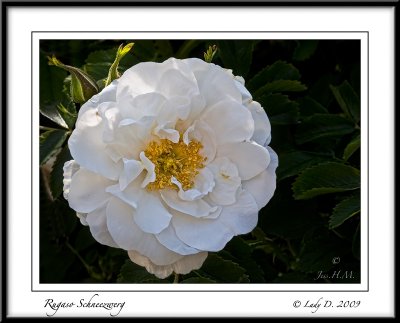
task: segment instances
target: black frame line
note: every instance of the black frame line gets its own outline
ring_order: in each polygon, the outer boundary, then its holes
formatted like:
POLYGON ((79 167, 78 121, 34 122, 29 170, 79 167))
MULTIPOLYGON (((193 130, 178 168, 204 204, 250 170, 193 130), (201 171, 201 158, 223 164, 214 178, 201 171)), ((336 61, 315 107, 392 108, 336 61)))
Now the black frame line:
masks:
MULTIPOLYGON (((147 8, 156 6, 160 8, 177 7, 244 7, 242 6, 251 7, 280 7, 291 6, 292 8, 299 7, 318 7, 322 6, 341 7, 357 6, 358 7, 370 7, 395 6, 399 0, 335 0, 277 0, 251 0, 247 2, 242 0, 220 0, 216 1, 210 0, 195 0, 193 1, 179 0, 170 1, 166 0, 149 0, 145 1, 127 0, 118 0, 114 2, 105 0, 92 0, 86 1, 72 0, 70 1, 57 1, 57 7, 82 7, 86 6, 107 7, 147 7, 147 8)), ((54 7, 54 2, 50 0, 30 2, 29 1, 3 0, 7 6, 24 7, 54 7)))
MULTIPOLYGON (((192 33, 240 33, 244 34, 249 33, 259 34, 264 33, 284 33, 288 34, 295 33, 307 33, 311 34, 322 33, 330 33, 343 34, 352 33, 367 34, 366 40, 367 50, 365 54, 367 55, 367 103, 366 101, 367 125, 369 129, 369 31, 276 31, 185 31, 91 31, 31 31, 31 123, 32 127, 31 132, 31 162, 32 166, 31 181, 31 239, 33 239, 33 172, 36 171, 33 162, 33 139, 34 132, 33 125, 33 115, 34 111, 33 102, 33 41, 34 33, 54 33, 58 34, 77 33, 86 33, 90 34, 107 33, 113 34, 134 33, 142 34, 155 33, 175 33, 179 34, 192 33)), ((105 293, 112 292, 200 292, 265 292, 317 292, 321 293, 326 292, 344 292, 348 293, 357 292, 369 292, 369 278, 370 273, 369 266, 369 131, 367 133, 367 188, 367 210, 365 213, 367 224, 367 240, 366 244, 367 252, 367 289, 355 290, 287 290, 266 289, 264 290, 238 290, 232 289, 228 290, 224 289, 215 290, 211 289, 193 290, 174 290, 170 289, 162 290, 143 290, 139 289, 123 290, 101 290, 97 289, 83 290, 49 290, 45 289, 35 290, 33 287, 33 240, 31 240, 31 292, 56 292, 101 292, 105 293)), ((123 286, 130 285, 139 286, 143 284, 102 284, 105 286, 116 285, 123 286)), ((251 285, 264 285, 267 287, 277 285, 275 284, 248 284, 251 285)), ((361 47, 361 43, 362 39, 360 39, 360 63, 362 54, 361 47)), ((338 284, 326 284, 326 286, 337 286, 338 284)), ((90 286, 90 284, 78 284, 84 286, 90 286)), ((352 284, 339 284, 341 285, 352 285, 352 284)), ((327 40, 334 40, 332 37, 327 40)), ((355 285, 361 285, 361 281, 360 284, 353 284, 355 285)), ((217 284, 222 286, 225 284, 217 284)))

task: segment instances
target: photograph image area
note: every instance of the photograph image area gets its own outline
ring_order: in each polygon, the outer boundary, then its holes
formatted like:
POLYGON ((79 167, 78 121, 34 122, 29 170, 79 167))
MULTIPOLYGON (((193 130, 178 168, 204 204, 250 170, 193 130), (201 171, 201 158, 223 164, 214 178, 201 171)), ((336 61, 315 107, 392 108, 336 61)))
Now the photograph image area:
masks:
POLYGON ((40 44, 40 128, 40 227, 39 242, 40 284, 166 284, 359 284, 361 280, 360 257, 360 217, 367 212, 360 212, 361 116, 360 101, 360 83, 361 41, 357 39, 247 39, 243 40, 221 39, 117 39, 113 40, 41 39, 40 44))

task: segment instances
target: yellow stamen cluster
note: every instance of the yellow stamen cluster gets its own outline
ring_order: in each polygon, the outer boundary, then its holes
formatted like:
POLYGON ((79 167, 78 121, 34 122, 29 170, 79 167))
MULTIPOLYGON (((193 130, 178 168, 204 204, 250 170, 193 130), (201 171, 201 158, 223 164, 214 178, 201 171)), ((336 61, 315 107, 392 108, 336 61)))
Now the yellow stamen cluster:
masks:
POLYGON ((156 177, 155 181, 148 184, 146 188, 150 190, 158 190, 166 188, 172 188, 177 189, 177 186, 171 182, 171 178, 174 177, 181 183, 184 190, 188 190, 194 186, 194 180, 200 169, 204 167, 205 158, 201 156, 200 151, 203 147, 201 143, 193 139, 187 146, 181 138, 178 143, 174 143, 166 139, 162 139, 158 141, 154 141, 150 142, 144 151, 146 156, 155 166, 155 171, 156 177))

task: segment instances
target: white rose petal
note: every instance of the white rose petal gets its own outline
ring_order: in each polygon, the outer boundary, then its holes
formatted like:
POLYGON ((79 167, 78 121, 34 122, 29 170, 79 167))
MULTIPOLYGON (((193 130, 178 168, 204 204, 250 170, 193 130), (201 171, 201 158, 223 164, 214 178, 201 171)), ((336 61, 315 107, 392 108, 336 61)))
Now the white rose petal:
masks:
POLYGON ((238 167, 239 175, 242 180, 246 180, 250 179, 260 173, 268 167, 270 160, 269 153, 267 149, 253 142, 240 142, 242 143, 226 144, 220 146, 217 154, 218 157, 227 157, 238 167))
POLYGON ((180 60, 171 58, 161 63, 148 62, 135 65, 80 108, 75 128, 68 142, 73 160, 64 164, 64 196, 97 241, 108 246, 125 249, 132 261, 144 267, 159 278, 164 278, 173 273, 184 274, 201 267, 209 252, 219 251, 236 235, 248 233, 257 225, 259 210, 272 198, 276 185, 277 154, 268 146, 271 139, 271 126, 267 115, 258 102, 253 101, 242 77, 233 75, 231 70, 197 59, 180 60))
POLYGON ((87 224, 90 228, 91 233, 96 240, 100 243, 106 245, 118 248, 119 246, 115 243, 110 234, 108 230, 107 223, 106 212, 106 208, 100 208, 93 211, 86 215, 85 219, 87 224))
POLYGON ((207 257, 208 253, 206 252, 202 252, 195 254, 186 256, 177 261, 170 265, 160 266, 155 264, 148 258, 133 250, 127 252, 132 261, 146 268, 148 272, 153 274, 162 279, 166 278, 174 272, 182 274, 186 274, 193 270, 199 269, 202 265, 207 257))
POLYGON ((99 175, 83 168, 80 168, 73 176, 71 180, 70 189, 68 196, 68 200, 71 207, 78 212, 88 213, 104 205, 110 197, 110 194, 106 192, 106 187, 112 184, 113 181, 99 175))

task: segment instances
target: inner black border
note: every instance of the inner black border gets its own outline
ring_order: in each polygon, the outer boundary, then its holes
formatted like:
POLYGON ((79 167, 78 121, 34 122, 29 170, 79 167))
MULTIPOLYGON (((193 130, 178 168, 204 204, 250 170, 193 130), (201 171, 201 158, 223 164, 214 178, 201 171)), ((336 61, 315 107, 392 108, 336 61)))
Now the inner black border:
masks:
MULTIPOLYGON (((239 33, 243 34, 250 33, 256 34, 265 33, 288 33, 306 33, 310 34, 317 33, 332 33, 341 34, 352 33, 367 34, 367 49, 366 53, 367 57, 367 67, 366 71, 367 83, 367 107, 366 111, 367 115, 367 126, 369 130, 369 35, 369 31, 31 31, 31 127, 31 166, 32 164, 31 175, 31 292, 125 292, 318 292, 322 293, 327 292, 369 292, 369 278, 370 273, 369 266, 369 131, 366 136, 367 144, 367 177, 367 211, 363 211, 364 217, 359 219, 367 222, 367 240, 366 245, 367 251, 366 255, 367 259, 367 289, 357 290, 333 290, 329 291, 319 290, 278 290, 274 289, 256 290, 243 290, 227 289, 211 290, 207 289, 197 290, 174 290, 170 289, 160 290, 143 290, 139 289, 121 290, 101 290, 97 289, 83 290, 66 290, 62 289, 56 290, 35 290, 33 287, 33 230, 33 172, 37 171, 36 167, 33 163, 33 137, 35 129, 33 129, 33 115, 34 111, 33 92, 33 63, 33 37, 35 33, 59 34, 66 33, 72 34, 83 33, 93 34, 104 33, 114 34, 119 33, 139 34, 160 33, 176 34, 193 33, 199 34, 202 33, 217 33, 228 34, 239 33)), ((147 285, 145 284, 102 284, 106 286, 114 285, 119 286, 133 285, 136 286, 147 285)), ((354 38, 360 41, 360 64, 362 53, 362 38, 354 38)), ((273 286, 277 284, 255 284, 258 285, 263 285, 267 287, 273 286)), ((90 284, 78 284, 82 286, 90 286, 90 284)), ((326 286, 337 285, 339 284, 325 284, 326 286)), ((325 40, 335 40, 335 38, 329 38, 325 40)), ((361 275, 361 264, 360 262, 360 277, 361 275)), ((222 286, 227 284, 216 284, 222 286)), ((291 40, 289 37, 284 40, 291 40)), ((56 285, 66 285, 64 284, 53 284, 56 285)), ((347 40, 353 38, 343 38, 347 40)), ((146 40, 151 38, 142 38, 146 40)), ((39 285, 48 285, 39 283, 39 285)), ((297 283, 291 283, 292 286, 297 283)), ((340 284, 341 285, 350 285, 348 284, 340 284)), ((208 284, 201 284, 203 286, 208 284)))

